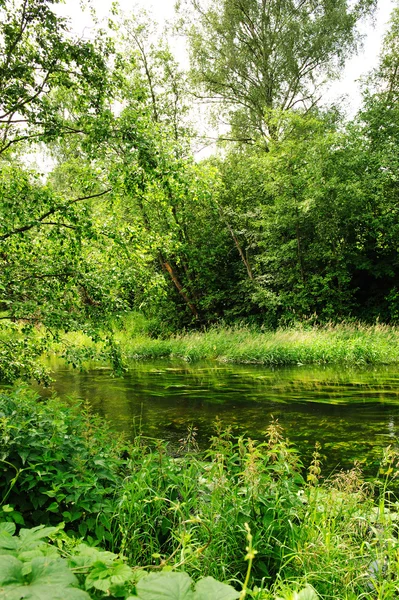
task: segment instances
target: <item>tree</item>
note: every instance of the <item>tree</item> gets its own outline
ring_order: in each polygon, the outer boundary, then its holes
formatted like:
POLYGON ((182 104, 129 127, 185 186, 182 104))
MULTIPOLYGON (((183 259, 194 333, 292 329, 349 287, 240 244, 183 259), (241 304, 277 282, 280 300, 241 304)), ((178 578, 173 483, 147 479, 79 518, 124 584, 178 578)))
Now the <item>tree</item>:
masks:
POLYGON ((345 148, 345 136, 337 132, 335 114, 302 115, 294 111, 286 111, 283 125, 290 134, 280 140, 271 141, 267 154, 253 147, 239 147, 229 152, 219 166, 224 188, 220 200, 224 216, 233 235, 237 256, 242 262, 239 287, 246 294, 241 301, 249 315, 275 326, 278 321, 306 317, 316 312, 321 318, 333 318, 336 312, 344 312, 348 306, 345 242, 348 236, 347 224, 349 208, 345 192, 350 193, 350 178, 344 162, 349 160, 345 148), (337 184, 342 179, 342 188, 337 184))
POLYGON ((377 316, 384 320, 399 320, 398 301, 399 297, 398 256, 399 217, 397 208, 399 199, 398 174, 399 168, 399 6, 392 11, 389 29, 385 37, 378 67, 372 72, 366 81, 364 91, 364 104, 350 132, 352 142, 356 144, 359 163, 357 172, 362 173, 361 184, 365 200, 363 217, 359 223, 359 246, 362 250, 354 272, 353 283, 359 303, 363 305, 364 317, 377 316))
POLYGON ((0 304, 2 329, 0 337, 0 376, 10 380, 21 375, 42 377, 43 372, 33 360, 42 352, 44 341, 31 333, 37 325, 45 324, 51 332, 80 326, 84 318, 109 311, 110 305, 105 299, 107 286, 99 286, 95 273, 95 261, 87 259, 84 249, 87 239, 96 239, 97 231, 92 219, 91 200, 102 198, 110 191, 92 171, 80 179, 81 187, 58 190, 40 172, 28 169, 24 163, 24 153, 37 150, 37 142, 48 142, 71 135, 88 140, 93 138, 104 115, 108 114, 112 97, 113 75, 108 63, 113 46, 101 32, 96 40, 88 41, 73 36, 67 20, 57 16, 53 6, 58 1, 46 0, 0 0, 0 188, 0 304), (80 119, 71 120, 70 110, 73 104, 80 119))
POLYGON ((140 245, 145 252, 147 268, 155 285, 149 286, 147 277, 138 277, 131 288, 134 304, 147 312, 167 314, 171 322, 179 325, 198 324, 215 310, 215 301, 201 305, 211 281, 205 281, 205 272, 216 282, 217 274, 210 268, 220 242, 215 226, 218 215, 217 208, 212 199, 212 188, 214 181, 214 169, 194 164, 190 148, 191 136, 186 81, 164 40, 155 40, 153 28, 145 14, 126 19, 121 26, 122 49, 126 66, 126 77, 124 87, 121 91, 121 110, 100 150, 96 150, 98 158, 103 152, 104 168, 112 181, 113 191, 120 196, 118 228, 128 247, 140 245), (206 253, 199 247, 212 241, 214 245, 206 253))
POLYGON ((0 0, 0 156, 24 141, 36 141, 54 138, 61 134, 75 134, 80 132, 80 128, 72 129, 67 125, 52 90, 63 88, 78 101, 87 115, 96 115, 102 108, 110 93, 107 61, 112 51, 112 45, 107 37, 99 34, 94 41, 83 40, 73 36, 70 31, 68 20, 57 16, 52 6, 60 0, 0 0))
POLYGON ((183 148, 186 155, 189 151, 188 136, 193 136, 193 131, 189 119, 190 108, 187 75, 179 66, 164 35, 159 33, 159 29, 146 12, 130 15, 123 20, 120 29, 123 52, 127 59, 126 63, 131 65, 130 72, 127 78, 131 87, 140 88, 144 96, 142 100, 150 105, 153 122, 169 126, 173 134, 175 142, 183 148))
POLYGON ((230 122, 232 138, 242 142, 253 142, 258 139, 267 147, 270 140, 279 136, 279 113, 299 107, 306 112, 317 104, 324 84, 339 73, 345 61, 358 47, 360 40, 358 26, 359 20, 371 14, 376 4, 376 0, 358 0, 354 2, 342 0, 229 0, 204 2, 200 0, 186 0, 193 11, 184 14, 190 24, 186 29, 189 41, 193 81, 201 88, 203 97, 220 103, 230 122))

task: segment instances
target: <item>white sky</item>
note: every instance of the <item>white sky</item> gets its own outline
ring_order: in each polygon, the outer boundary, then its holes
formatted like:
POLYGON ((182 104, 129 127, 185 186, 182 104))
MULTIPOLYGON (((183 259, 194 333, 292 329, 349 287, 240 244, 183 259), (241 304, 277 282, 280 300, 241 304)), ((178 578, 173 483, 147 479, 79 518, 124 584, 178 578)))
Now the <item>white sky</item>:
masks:
MULTIPOLYGON (((327 104, 337 101, 343 106, 348 117, 353 117, 361 106, 360 79, 369 72, 372 68, 377 66, 380 52, 382 39, 386 30, 391 12, 399 0, 378 0, 378 8, 373 24, 369 22, 361 25, 361 30, 364 35, 363 49, 358 55, 353 57, 347 64, 340 79, 331 84, 326 90, 321 102, 327 104)), ((70 17, 73 27, 77 34, 89 37, 92 24, 89 12, 82 13, 80 6, 81 1, 89 2, 95 9, 97 15, 100 20, 108 16, 113 0, 64 0, 64 5, 57 5, 57 10, 65 16, 70 17)), ((123 12, 127 13, 138 12, 144 8, 162 26, 174 17, 174 5, 176 0, 119 0, 118 4, 123 12)), ((178 40, 171 44, 176 57, 184 67, 188 66, 188 60, 183 40, 178 40)), ((212 143, 211 146, 197 153, 197 158, 203 158, 214 150, 212 143)), ((209 135, 215 135, 208 127, 209 135)), ((206 117, 200 119, 203 125, 206 117)))
MULTIPOLYGON (((346 96, 345 106, 349 116, 353 115, 359 107, 361 101, 359 79, 377 65, 383 36, 392 10, 396 4, 395 0, 378 0, 378 9, 375 20, 374 26, 369 23, 362 26, 362 31, 365 35, 363 51, 348 62, 340 80, 333 83, 324 96, 324 100, 330 102, 346 96)), ((154 19, 161 24, 173 17, 175 0, 137 0, 137 2, 130 0, 119 0, 119 5, 123 12, 135 12, 141 8, 145 8, 147 12, 154 15, 154 19)), ((65 4, 60 9, 61 13, 71 18, 73 26, 77 33, 85 35, 92 24, 88 13, 82 14, 79 0, 65 0, 65 4)), ((89 0, 94 7, 100 19, 108 15, 113 0, 89 0)), ((180 54, 177 58, 184 64, 188 63, 183 44, 174 47, 175 53, 180 54)))
POLYGON ((347 98, 346 104, 347 111, 350 116, 354 114, 360 106, 361 101, 360 88, 358 81, 361 77, 365 75, 373 68, 377 66, 383 38, 386 31, 391 13, 396 4, 395 0, 378 0, 378 9, 376 15, 374 27, 370 23, 362 26, 362 32, 365 36, 363 44, 363 50, 356 56, 349 60, 343 72, 340 80, 333 83, 329 91, 324 98, 327 100, 335 100, 346 94, 347 98))

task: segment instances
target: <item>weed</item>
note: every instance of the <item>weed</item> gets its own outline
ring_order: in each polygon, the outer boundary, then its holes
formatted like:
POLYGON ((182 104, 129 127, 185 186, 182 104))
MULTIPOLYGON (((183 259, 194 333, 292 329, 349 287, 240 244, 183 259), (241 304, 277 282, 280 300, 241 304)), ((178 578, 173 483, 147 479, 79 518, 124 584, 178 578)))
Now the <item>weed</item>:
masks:
MULTIPOLYGON (((78 564, 74 562, 78 580, 86 586, 87 594, 95 598, 106 592, 122 598, 131 593, 152 599, 158 586, 181 585, 183 578, 162 579, 165 569, 184 576, 185 585, 194 593, 193 580, 233 583, 229 597, 261 600, 303 598, 379 599, 390 600, 398 593, 399 544, 398 539, 399 512, 394 491, 399 470, 398 452, 391 447, 386 450, 377 479, 372 485, 364 481, 359 464, 323 480, 320 448, 316 447, 307 475, 295 451, 286 439, 278 421, 271 420, 263 444, 245 436, 235 439, 230 429, 217 420, 208 451, 202 454, 195 447, 195 431, 191 428, 178 456, 171 455, 166 444, 139 436, 130 444, 116 440, 106 425, 83 405, 65 406, 56 397, 44 403, 26 389, 0 396, 0 423, 2 476, 0 480, 1 502, 0 520, 7 522, 2 534, 14 536, 15 524, 58 526, 65 521, 65 533, 60 548, 71 555, 83 538, 92 545, 101 545, 115 557, 109 565, 85 567, 85 580, 78 564), (135 573, 143 569, 154 574, 141 590, 135 573), (124 590, 112 588, 118 577, 116 568, 123 574, 124 590), (247 538, 246 557, 242 546, 247 538)), ((31 585, 26 578, 29 568, 17 564, 24 585, 31 585)), ((76 580, 67 575, 63 566, 64 585, 74 588, 76 580)), ((32 560, 30 553, 7 562, 32 560)), ((206 589, 206 583, 200 583, 194 589, 206 589)), ((80 557, 80 565, 88 565, 87 559, 80 557)), ((96 563, 106 560, 97 555, 96 563)))

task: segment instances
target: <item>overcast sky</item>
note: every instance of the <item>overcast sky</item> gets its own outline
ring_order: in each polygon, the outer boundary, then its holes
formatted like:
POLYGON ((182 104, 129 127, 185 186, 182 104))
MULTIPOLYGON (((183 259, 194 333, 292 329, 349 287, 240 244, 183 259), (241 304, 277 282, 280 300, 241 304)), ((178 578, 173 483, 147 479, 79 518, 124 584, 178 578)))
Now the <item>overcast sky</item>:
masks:
MULTIPOLYGON (((362 31, 365 35, 364 47, 358 56, 353 57, 347 64, 340 80, 332 84, 324 99, 328 101, 332 101, 344 95, 348 98, 345 103, 349 115, 354 114, 359 107, 361 101, 359 84, 357 80, 378 64, 378 58, 384 33, 386 29, 390 14, 395 5, 395 0, 378 0, 378 9, 374 25, 370 24, 362 25, 362 31)), ((128 0, 119 0, 119 4, 122 10, 128 13, 135 12, 141 8, 145 8, 149 13, 154 15, 155 20, 162 23, 173 17, 175 0, 143 0, 135 2, 128 0)), ((61 8, 62 13, 70 17, 74 28, 78 34, 86 34, 91 25, 90 15, 81 13, 79 0, 65 0, 65 4, 61 8)), ((113 0, 91 0, 100 19, 107 16, 113 0)), ((178 45, 177 50, 181 55, 176 57, 184 63, 188 60, 183 56, 184 46, 178 45)))

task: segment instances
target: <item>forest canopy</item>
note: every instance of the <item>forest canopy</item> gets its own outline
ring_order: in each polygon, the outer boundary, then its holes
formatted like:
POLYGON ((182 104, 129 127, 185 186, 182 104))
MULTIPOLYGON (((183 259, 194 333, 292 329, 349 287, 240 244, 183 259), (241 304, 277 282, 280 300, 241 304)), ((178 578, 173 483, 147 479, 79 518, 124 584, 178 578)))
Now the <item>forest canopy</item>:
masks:
POLYGON ((200 0, 188 0, 180 9, 192 64, 186 72, 179 64, 165 36, 157 35, 150 16, 114 14, 110 29, 99 27, 87 40, 74 34, 70 21, 56 13, 57 0, 0 0, 0 377, 11 380, 21 376, 44 376, 35 358, 65 331, 83 331, 95 339, 101 339, 117 364, 119 356, 111 335, 115 319, 133 310, 142 312, 154 321, 154 334, 162 335, 179 330, 240 321, 270 327, 306 320, 317 323, 355 319, 397 323, 399 318, 398 241, 399 104, 399 7, 394 8, 377 69, 364 81, 362 107, 350 120, 338 106, 322 103, 321 92, 360 45, 359 24, 377 8, 375 0, 320 0, 233 0, 203 4, 200 0), (194 148, 201 140, 195 116, 199 102, 211 100, 217 115, 228 124, 217 152, 203 160, 195 160, 194 148))

